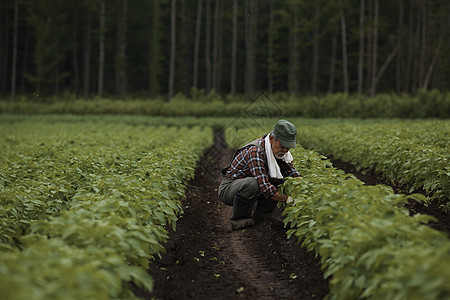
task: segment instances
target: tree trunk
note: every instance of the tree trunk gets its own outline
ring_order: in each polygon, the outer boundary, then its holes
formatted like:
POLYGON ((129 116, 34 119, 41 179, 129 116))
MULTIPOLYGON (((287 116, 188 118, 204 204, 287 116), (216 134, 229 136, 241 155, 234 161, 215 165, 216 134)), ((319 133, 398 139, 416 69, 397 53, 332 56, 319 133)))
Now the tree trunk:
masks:
POLYGON ((245 0, 246 13, 245 22, 246 49, 246 68, 245 89, 245 93, 248 101, 249 100, 253 99, 255 86, 255 52, 256 18, 256 4, 255 0, 245 0))
POLYGON ((106 12, 105 4, 105 0, 101 0, 100 17, 100 21, 99 44, 99 55, 98 78, 98 88, 97 95, 100 100, 103 96, 104 80, 104 76, 105 54, 105 47, 104 43, 105 35, 105 10, 106 12))
POLYGON ((424 78, 425 63, 427 52, 427 20, 427 4, 425 0, 424 0, 422 6, 422 12, 421 43, 420 59, 419 74, 419 79, 418 77, 419 86, 421 87, 423 86, 424 78))
POLYGON ((363 86, 363 72, 364 50, 364 27, 365 5, 365 0, 361 0, 360 3, 360 9, 359 30, 359 47, 358 68, 358 83, 357 92, 358 94, 362 94, 363 86))
POLYGON ((374 98, 376 91, 376 83, 377 61, 377 55, 378 47, 377 49, 378 41, 378 24, 379 4, 379 0, 375 0, 374 3, 374 11, 373 32, 373 36, 372 67, 371 88, 370 92, 370 96, 374 98))
POLYGON ((398 34, 398 44, 399 46, 398 53, 396 61, 396 89, 397 93, 401 93, 402 68, 403 46, 403 33, 404 11, 404 7, 403 0, 398 0, 399 6, 399 14, 398 31, 397 36, 398 34))
POLYGON ((21 78, 20 91, 23 95, 25 93, 25 89, 26 75, 27 71, 28 61, 30 38, 30 30, 28 26, 26 28, 25 38, 24 51, 22 63, 22 71, 21 78))
POLYGON ((375 84, 376 86, 378 82, 384 72, 396 54, 400 46, 397 44, 393 51, 391 53, 388 57, 383 65, 378 72, 375 79, 375 84))
POLYGON ((218 67, 219 45, 219 28, 220 16, 219 18, 220 10, 220 0, 216 0, 215 3, 214 23, 213 44, 213 66, 212 64, 213 70, 212 87, 217 93, 218 91, 218 84, 217 80, 218 76, 218 67))
POLYGON ((200 38, 201 30, 202 10, 202 6, 203 0, 198 0, 197 9, 196 31, 195 35, 194 50, 194 54, 193 75, 193 86, 194 88, 198 88, 198 76, 199 58, 199 54, 200 38))
POLYGON ((366 72, 365 89, 369 94, 371 86, 372 66, 372 56, 373 34, 372 35, 373 28, 373 0, 367 0, 367 8, 368 12, 367 14, 369 22, 367 29, 368 34, 367 35, 367 44, 365 48, 366 50, 366 72))
POLYGON ((223 57, 223 48, 222 44, 223 40, 222 34, 223 30, 223 15, 222 6, 220 9, 219 17, 219 21, 218 36, 219 34, 218 43, 218 49, 217 72, 217 76, 216 80, 217 84, 217 92, 221 92, 222 73, 223 57))
POLYGON ((85 100, 87 100, 89 96, 90 70, 90 65, 91 43, 91 13, 90 9, 88 9, 86 22, 85 26, 84 51, 83 59, 84 57, 83 82, 83 95, 85 100))
POLYGON ((407 93, 410 89, 410 76, 412 69, 412 64, 413 42, 413 1, 415 0, 410 0, 409 18, 408 39, 408 52, 407 59, 405 76, 404 87, 403 91, 407 93))
POLYGON ((330 61, 329 80, 328 89, 328 93, 333 93, 334 89, 335 68, 336 60, 337 40, 336 34, 333 34, 332 41, 331 57, 330 61))
POLYGON ((178 90, 183 91, 184 95, 189 95, 192 80, 191 76, 190 65, 192 63, 190 54, 191 46, 191 40, 190 21, 188 9, 191 7, 187 0, 180 0, 178 3, 177 15, 179 20, 176 31, 176 35, 178 36, 176 44, 177 44, 176 55, 176 70, 174 73, 175 80, 174 81, 174 89, 178 91, 178 90))
POLYGON ((174 91, 174 84, 175 70, 176 38, 176 0, 172 0, 171 3, 171 33, 170 54, 170 63, 169 78, 168 97, 167 101, 169 102, 173 97, 174 91))
POLYGON ((13 40, 13 51, 12 49, 13 55, 12 67, 11 84, 11 100, 13 101, 15 100, 16 88, 16 81, 17 59, 17 51, 18 29, 18 23, 19 11, 18 0, 15 0, 14 5, 14 19, 13 40))
POLYGON ((206 13, 205 36, 206 34, 205 41, 205 56, 206 78, 206 93, 209 93, 211 89, 211 59, 210 52, 211 36, 210 32, 211 20, 211 0, 206 0, 206 13))
POLYGON ((78 46, 78 21, 75 17, 73 20, 73 46, 72 53, 73 75, 73 87, 76 98, 80 97, 80 72, 79 67, 78 46))
POLYGON ((437 59, 439 55, 440 51, 442 47, 444 36, 444 25, 442 24, 440 29, 440 33, 439 37, 438 44, 433 55, 432 59, 425 77, 422 88, 426 90, 428 87, 434 68, 437 59))
POLYGON ((122 36, 120 46, 120 54, 122 65, 120 69, 120 75, 121 81, 120 79, 121 84, 120 88, 121 88, 120 94, 121 98, 124 98, 126 93, 126 44, 127 38, 126 40, 127 33, 126 35, 127 29, 127 11, 128 5, 127 0, 123 0, 122 21, 122 36))
POLYGON ((160 0, 153 0, 152 23, 152 34, 150 40, 149 50, 150 54, 149 69, 149 96, 156 96, 160 93, 161 89, 161 85, 159 80, 161 73, 161 46, 160 37, 161 35, 159 26, 160 26, 160 0))
POLYGON ((271 0, 270 3, 269 27, 268 30, 268 70, 267 74, 268 80, 268 90, 269 94, 272 94, 273 92, 274 79, 274 75, 272 71, 272 66, 274 63, 274 9, 274 0, 271 0))
POLYGON ((347 47, 346 26, 346 22, 343 8, 342 4, 342 0, 339 0, 339 5, 341 24, 341 35, 342 45, 343 73, 344 93, 348 93, 349 89, 348 69, 347 54, 347 47))
POLYGON ((312 77, 312 94, 314 95, 316 94, 317 84, 318 73, 319 57, 319 39, 320 41, 319 33, 320 11, 320 6, 317 2, 315 5, 314 28, 314 32, 313 34, 314 38, 313 47, 313 51, 312 55, 313 55, 312 77))
POLYGON ((233 0, 233 20, 232 39, 231 60, 231 66, 230 87, 230 93, 232 97, 235 95, 236 85, 235 87, 236 81, 236 67, 237 61, 236 63, 237 49, 237 34, 238 12, 238 5, 237 0, 233 0))
POLYGON ((433 72, 436 61, 442 45, 442 41, 439 41, 439 43, 436 49, 429 67, 423 84, 422 89, 428 89, 428 85, 431 78, 431 76, 433 72))
POLYGON ((298 68, 299 60, 298 43, 297 32, 298 28, 297 13, 295 9, 291 9, 291 15, 292 25, 289 30, 289 60, 288 75, 289 95, 295 95, 298 91, 298 72, 299 66, 298 68))
POLYGON ((8 29, 9 21, 9 12, 7 8, 7 1, 2 1, 2 7, 0 15, 1 16, 0 25, 0 84, 0 95, 6 93, 7 87, 7 82, 8 82, 7 78, 9 62, 9 37, 8 29))
POLYGON ((127 0, 121 0, 122 7, 119 11, 118 24, 118 43, 117 47, 118 55, 117 53, 116 72, 116 84, 117 94, 121 99, 125 99, 126 89, 126 40, 127 4, 127 0))
MULTIPOLYGON (((412 78, 411 93, 415 93, 418 87, 419 75, 420 64, 420 60, 418 59, 414 59, 413 57, 412 70, 412 78)), ((418 52, 415 53, 421 52, 420 51, 421 23, 422 14, 420 8, 420 6, 417 12, 417 16, 416 31, 415 38, 413 44, 413 49, 418 52)))

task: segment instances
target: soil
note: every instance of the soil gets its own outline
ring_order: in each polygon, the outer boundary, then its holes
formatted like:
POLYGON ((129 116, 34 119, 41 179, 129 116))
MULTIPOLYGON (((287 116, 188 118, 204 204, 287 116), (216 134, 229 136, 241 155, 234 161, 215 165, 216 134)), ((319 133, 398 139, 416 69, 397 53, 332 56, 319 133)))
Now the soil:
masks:
MULTIPOLYGON (((197 167, 194 178, 189 182, 185 197, 182 202, 184 212, 178 221, 176 231, 170 231, 168 241, 164 246, 167 251, 149 265, 149 271, 154 281, 154 291, 150 293, 134 286, 133 290, 136 296, 146 299, 322 299, 329 293, 329 279, 324 279, 318 257, 301 246, 294 236, 287 240, 286 229, 277 227, 268 220, 243 230, 231 231, 229 219, 232 208, 223 204, 217 197, 217 189, 221 181, 219 169, 228 164, 233 154, 232 150, 224 148, 223 144, 216 142, 206 153, 197 167)), ((367 184, 387 184, 371 174, 360 174, 352 165, 336 160, 332 160, 335 166, 353 174, 367 184)), ((431 226, 449 233, 448 215, 442 216, 431 226)), ((411 214, 425 211, 421 205, 412 201, 410 204, 411 214)), ((274 212, 275 216, 282 218, 282 207, 277 207, 274 212)), ((431 210, 431 214, 439 215, 436 210, 431 210)))

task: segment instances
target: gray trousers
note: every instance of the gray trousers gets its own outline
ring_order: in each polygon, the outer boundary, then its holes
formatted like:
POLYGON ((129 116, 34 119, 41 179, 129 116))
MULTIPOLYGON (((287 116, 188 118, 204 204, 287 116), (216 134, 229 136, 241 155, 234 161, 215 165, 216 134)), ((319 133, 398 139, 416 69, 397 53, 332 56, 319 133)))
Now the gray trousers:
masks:
POLYGON ((253 202, 257 200, 261 193, 259 186, 255 178, 251 177, 248 177, 240 179, 230 179, 224 175, 222 175, 222 181, 218 189, 218 195, 220 200, 226 205, 233 206, 234 197, 238 193, 244 198, 248 200, 253 202))

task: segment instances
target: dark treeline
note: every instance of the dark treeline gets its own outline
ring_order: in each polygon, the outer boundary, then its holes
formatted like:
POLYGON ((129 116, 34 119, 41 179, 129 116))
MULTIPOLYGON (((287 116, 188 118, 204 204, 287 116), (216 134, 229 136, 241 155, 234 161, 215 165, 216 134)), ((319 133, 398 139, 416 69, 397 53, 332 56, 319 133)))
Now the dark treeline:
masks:
POLYGON ((241 94, 251 97, 261 90, 271 93, 283 91, 292 95, 342 92, 372 95, 381 92, 412 93, 419 89, 437 89, 448 92, 450 84, 450 1, 436 0, 394 0, 390 1, 370 0, 261 0, 209 0, 85 0, 77 1, 55 0, 0 0, 0 96, 14 98, 18 95, 72 95, 85 98, 100 97, 170 97, 180 92, 188 96, 194 89, 230 95, 241 94))

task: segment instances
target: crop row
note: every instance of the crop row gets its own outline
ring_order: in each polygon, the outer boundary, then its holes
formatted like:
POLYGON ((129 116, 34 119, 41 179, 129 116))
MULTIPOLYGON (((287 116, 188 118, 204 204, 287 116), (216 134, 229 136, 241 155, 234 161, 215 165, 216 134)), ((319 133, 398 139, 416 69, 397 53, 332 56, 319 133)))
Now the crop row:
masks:
MULTIPOLYGON (((292 150, 295 166, 301 175, 301 179, 288 179, 282 187, 284 193, 291 195, 295 201, 284 209, 285 225, 289 227, 288 237, 295 236, 306 248, 320 256, 321 263, 325 277, 330 277, 330 292, 326 299, 445 299, 450 297, 450 271, 447 267, 450 262, 450 242, 447 236, 424 225, 431 218, 424 215, 409 216, 409 212, 403 207, 409 196, 424 202, 425 197, 417 194, 411 195, 395 194, 391 188, 383 185, 367 186, 353 176, 333 168, 331 162, 314 151, 306 150, 300 146, 292 150)), ((232 141, 250 140, 263 133, 259 130, 248 129, 237 131, 229 130, 228 135, 232 141)))
POLYGON ((399 121, 390 123, 379 123, 371 122, 355 124, 349 123, 337 123, 319 126, 300 126, 300 133, 297 141, 308 148, 313 149, 323 154, 355 165, 360 170, 364 172, 370 171, 397 185, 410 187, 410 192, 424 190, 427 196, 441 200, 450 199, 450 154, 448 150, 450 146, 450 121, 399 121))
MULTIPOLYGON (((450 242, 447 236, 424 225, 430 217, 423 215, 409 216, 409 212, 404 208, 408 195, 394 194, 391 188, 383 185, 367 186, 352 176, 332 168, 331 163, 316 153, 299 147, 294 152, 295 164, 302 177, 302 181, 288 180, 283 189, 294 198, 294 204, 285 209, 285 222, 291 225, 287 236, 294 235, 310 250, 314 250, 321 258, 321 263, 327 277, 331 277, 329 299, 444 299, 450 297, 450 288, 447 283, 450 279, 450 270, 446 267, 450 262, 450 242)), ((418 195, 413 195, 418 201, 424 200, 418 195)))
POLYGON ((164 251, 161 245, 167 238, 167 225, 175 228, 177 219, 182 211, 179 199, 184 194, 185 182, 193 176, 195 165, 203 150, 212 142, 211 129, 132 126, 121 124, 53 124, 24 122, 12 125, 2 124, 1 144, 3 155, 1 159, 1 174, 0 211, 2 222, 2 239, 0 245, 0 293, 7 299, 85 299, 134 298, 129 288, 129 281, 151 290, 153 282, 147 272, 148 260, 164 251))

